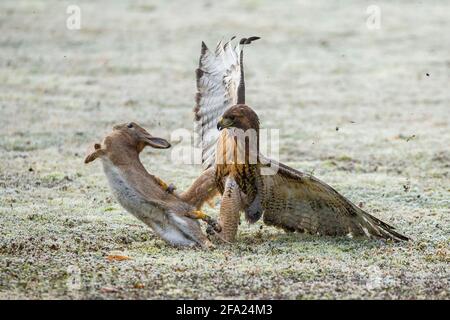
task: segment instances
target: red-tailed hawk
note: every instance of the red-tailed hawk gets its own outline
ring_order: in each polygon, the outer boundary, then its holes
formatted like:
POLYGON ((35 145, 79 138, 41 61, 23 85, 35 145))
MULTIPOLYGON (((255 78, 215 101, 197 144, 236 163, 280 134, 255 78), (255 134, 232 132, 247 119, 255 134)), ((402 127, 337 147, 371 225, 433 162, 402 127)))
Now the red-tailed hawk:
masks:
POLYGON ((309 174, 303 173, 261 155, 259 151, 259 120, 257 115, 245 102, 245 92, 243 62, 243 47, 259 37, 243 38, 236 47, 231 42, 219 42, 215 51, 211 51, 202 43, 199 67, 197 71, 197 87, 196 106, 194 110, 196 130, 201 137, 202 161, 205 172, 193 185, 191 192, 195 190, 206 197, 213 194, 214 185, 222 194, 219 219, 222 230, 221 235, 226 241, 234 241, 237 232, 240 212, 245 212, 246 219, 250 222, 256 222, 261 216, 266 224, 282 228, 287 231, 307 232, 312 234, 336 236, 364 236, 372 238, 390 239, 396 241, 409 239, 394 230, 394 228, 362 210, 331 187, 309 174), (242 144, 239 139, 240 134, 248 130, 256 133, 256 142, 251 143, 249 138, 242 144), (261 169, 277 168, 273 175, 263 174, 261 169), (202 191, 202 186, 206 186, 208 192, 202 191))

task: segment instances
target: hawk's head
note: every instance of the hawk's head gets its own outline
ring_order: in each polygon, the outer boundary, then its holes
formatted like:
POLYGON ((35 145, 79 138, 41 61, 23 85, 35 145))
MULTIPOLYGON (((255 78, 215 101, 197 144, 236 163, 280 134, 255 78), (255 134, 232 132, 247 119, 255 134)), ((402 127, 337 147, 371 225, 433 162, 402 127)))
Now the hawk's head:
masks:
POLYGON ((234 127, 246 131, 249 129, 253 129, 259 132, 259 119, 257 115, 249 106, 243 104, 235 105, 227 110, 217 124, 218 131, 226 128, 230 128, 234 127))

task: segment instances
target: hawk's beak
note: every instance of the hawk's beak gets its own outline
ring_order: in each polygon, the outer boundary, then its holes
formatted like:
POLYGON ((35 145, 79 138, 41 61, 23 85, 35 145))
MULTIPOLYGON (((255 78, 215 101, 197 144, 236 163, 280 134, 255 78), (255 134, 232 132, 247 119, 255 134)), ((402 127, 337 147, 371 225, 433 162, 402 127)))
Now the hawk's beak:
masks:
POLYGON ((217 128, 219 131, 225 128, 228 128, 232 126, 234 122, 227 118, 222 118, 224 117, 220 118, 217 124, 217 128))

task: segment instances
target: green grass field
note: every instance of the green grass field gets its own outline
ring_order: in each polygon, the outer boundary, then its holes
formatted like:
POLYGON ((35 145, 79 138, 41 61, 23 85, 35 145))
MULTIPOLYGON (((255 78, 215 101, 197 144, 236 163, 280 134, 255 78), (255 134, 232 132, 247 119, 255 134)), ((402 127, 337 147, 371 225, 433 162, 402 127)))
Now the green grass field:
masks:
MULTIPOLYGON (((220 4, 210 1, 145 2, 141 1, 0 1, 0 240, 0 299, 145 299, 202 298, 365 299, 450 299, 450 258, 450 36, 449 3, 445 1, 378 1, 381 11, 380 30, 368 30, 366 9, 373 2, 287 1, 283 2, 248 0, 220 4), (395 226, 414 241, 397 244, 293 234, 259 224, 248 226, 243 220, 236 245, 221 245, 210 251, 173 249, 153 235, 151 230, 123 210, 111 196, 100 163, 82 164, 88 145, 102 138, 116 124, 135 120, 153 134, 168 138, 176 128, 192 129, 196 68, 202 39, 213 48, 217 40, 235 35, 263 37, 246 50, 247 101, 261 117, 262 128, 280 129, 280 160, 302 171, 313 173, 369 212, 395 226), (81 9, 81 30, 66 29, 67 4, 77 4, 81 9), (122 261, 108 260, 112 254, 130 257, 122 261)), ((141 157, 148 170, 183 190, 201 173, 201 167, 171 162, 171 150, 145 150, 141 157)), ((215 217, 218 207, 206 210, 215 217)))

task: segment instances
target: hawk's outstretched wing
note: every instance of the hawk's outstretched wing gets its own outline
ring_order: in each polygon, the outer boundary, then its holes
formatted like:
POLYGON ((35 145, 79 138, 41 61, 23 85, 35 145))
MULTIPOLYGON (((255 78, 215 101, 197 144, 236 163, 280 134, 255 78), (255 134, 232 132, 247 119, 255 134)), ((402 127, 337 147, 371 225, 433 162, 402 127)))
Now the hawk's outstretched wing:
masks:
POLYGON ((215 51, 210 51, 203 41, 200 55, 199 67, 196 71, 197 83, 196 105, 194 109, 195 119, 195 130, 200 138, 199 143, 202 149, 202 160, 203 168, 206 169, 214 165, 215 155, 215 148, 219 132, 216 126, 219 119, 228 108, 236 104, 245 102, 245 91, 242 62, 243 53, 242 49, 244 45, 260 38, 257 37, 244 38, 235 46, 233 46, 233 37, 229 42, 223 43, 221 40, 217 45, 215 51))
POLYGON ((313 234, 336 236, 366 236, 372 238, 390 239, 395 241, 402 240, 408 240, 408 238, 395 231, 394 228, 362 210, 331 187, 311 175, 300 172, 281 163, 266 159, 266 163, 270 162, 279 168, 275 175, 263 175, 263 189, 262 194, 264 213, 263 219, 266 224, 280 227, 288 231, 307 232, 313 234))

